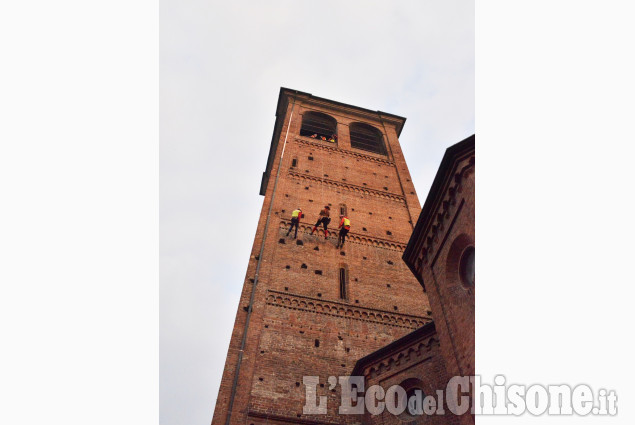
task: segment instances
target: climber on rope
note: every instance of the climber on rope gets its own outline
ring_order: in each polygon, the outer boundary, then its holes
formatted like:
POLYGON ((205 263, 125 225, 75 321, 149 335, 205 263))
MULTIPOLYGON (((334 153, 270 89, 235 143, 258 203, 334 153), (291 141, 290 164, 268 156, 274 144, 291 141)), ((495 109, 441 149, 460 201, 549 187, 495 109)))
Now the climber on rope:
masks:
POLYGON ((298 227, 300 219, 304 217, 304 215, 302 212, 301 208, 298 208, 292 212, 291 224, 286 236, 289 236, 290 233, 294 226, 295 226, 295 230, 294 239, 298 239, 297 238, 298 227))
POLYGON ((339 226, 338 229, 340 229, 338 240, 336 247, 337 248, 343 247, 345 240, 346 236, 350 229, 350 220, 344 215, 340 215, 341 221, 339 226))
POLYGON ((320 224, 322 224, 324 229, 325 240, 328 236, 328 232, 327 227, 331 220, 330 217, 330 208, 327 204, 319 213, 319 217, 311 232, 312 236, 317 229, 320 224))

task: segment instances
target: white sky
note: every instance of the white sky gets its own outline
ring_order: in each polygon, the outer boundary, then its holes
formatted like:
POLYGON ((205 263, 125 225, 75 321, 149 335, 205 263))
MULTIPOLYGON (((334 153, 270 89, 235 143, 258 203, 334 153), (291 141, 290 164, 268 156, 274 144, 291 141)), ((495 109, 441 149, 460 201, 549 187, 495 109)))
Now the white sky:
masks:
POLYGON ((472 1, 356 2, 329 2, 267 1, 237 2, 162 0, 160 24, 160 425, 201 425, 211 421, 237 305, 263 199, 258 193, 272 135, 278 91, 282 86, 374 110, 380 110, 408 118, 400 139, 421 203, 424 199, 446 148, 474 133, 474 6, 472 1))

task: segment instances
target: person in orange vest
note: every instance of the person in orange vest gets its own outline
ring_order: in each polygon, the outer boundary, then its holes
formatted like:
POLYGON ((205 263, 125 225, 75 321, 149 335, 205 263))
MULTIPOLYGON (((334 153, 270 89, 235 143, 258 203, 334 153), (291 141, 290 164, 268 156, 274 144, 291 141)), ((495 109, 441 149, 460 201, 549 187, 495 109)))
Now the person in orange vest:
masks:
POLYGON ((343 247, 345 240, 345 238, 350 229, 350 220, 344 215, 340 216, 341 220, 340 224, 338 228, 339 229, 340 229, 338 240, 336 247, 337 248, 343 247))
POLYGON ((300 219, 304 217, 301 208, 298 208, 292 212, 292 215, 291 224, 286 236, 289 236, 290 233, 294 226, 295 226, 295 230, 294 239, 298 239, 297 238, 298 227, 300 219))
POLYGON ((315 225, 312 230, 311 234, 312 234, 316 231, 318 226, 322 224, 324 228, 324 234, 326 239, 328 235, 328 232, 327 227, 330 222, 330 208, 327 204, 319 213, 319 217, 315 225))

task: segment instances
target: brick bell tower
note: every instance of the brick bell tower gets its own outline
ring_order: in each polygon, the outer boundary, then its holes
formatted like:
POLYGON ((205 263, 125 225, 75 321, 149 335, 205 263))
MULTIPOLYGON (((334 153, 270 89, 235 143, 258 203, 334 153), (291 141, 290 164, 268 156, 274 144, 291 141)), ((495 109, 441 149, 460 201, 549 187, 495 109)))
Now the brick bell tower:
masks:
POLYGON ((216 405, 212 425, 314 423, 321 424, 360 423, 363 417, 355 415, 339 415, 340 387, 329 389, 328 377, 349 375, 358 360, 431 321, 429 303, 418 282, 401 259, 420 212, 420 206, 398 139, 406 118, 341 103, 282 87, 278 100, 272 141, 260 191, 265 196, 234 325, 216 405), (318 396, 328 396, 328 413, 324 415, 304 415, 305 395, 304 376, 319 376, 318 396), (329 204, 332 219, 327 240, 322 230, 310 235, 320 210, 329 204), (340 213, 345 213, 352 222, 344 249, 336 249, 340 213), (297 240, 287 235, 292 211, 299 206, 305 215, 300 223, 297 240))

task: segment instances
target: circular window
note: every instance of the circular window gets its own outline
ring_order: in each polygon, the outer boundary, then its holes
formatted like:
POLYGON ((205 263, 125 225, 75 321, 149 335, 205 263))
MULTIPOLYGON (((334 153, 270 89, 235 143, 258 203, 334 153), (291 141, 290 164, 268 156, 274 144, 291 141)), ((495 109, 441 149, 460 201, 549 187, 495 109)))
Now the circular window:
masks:
POLYGON ((475 250, 474 246, 468 246, 463 252, 461 256, 459 267, 459 271, 461 280, 464 286, 469 287, 473 287, 475 284, 475 250))

